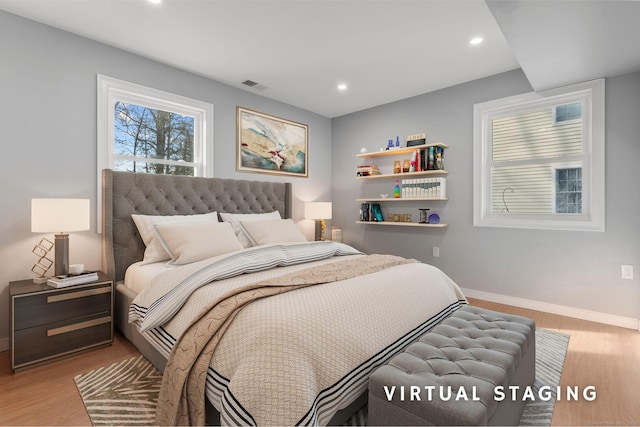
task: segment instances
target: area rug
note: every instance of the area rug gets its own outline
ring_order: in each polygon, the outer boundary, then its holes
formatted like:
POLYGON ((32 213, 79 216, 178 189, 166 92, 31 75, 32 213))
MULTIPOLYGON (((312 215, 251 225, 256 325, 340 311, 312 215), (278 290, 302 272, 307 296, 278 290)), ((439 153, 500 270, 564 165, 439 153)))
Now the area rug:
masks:
POLYGON ((141 426, 154 425, 156 407, 162 376, 149 361, 141 355, 75 377, 74 379, 92 423, 95 426, 141 426))
MULTIPOLYGON (((94 426, 139 426, 154 425, 155 409, 161 381, 161 374, 143 356, 139 356, 77 376, 74 379, 91 420, 94 426)), ((541 386, 549 386, 554 390, 559 384, 569 340, 569 335, 539 328, 536 331, 536 379, 533 387, 536 397, 541 386)), ((520 422, 521 426, 550 426, 555 400, 555 396, 548 401, 527 402, 520 422)), ((365 407, 344 424, 351 426, 365 426, 367 419, 367 408, 365 407)))

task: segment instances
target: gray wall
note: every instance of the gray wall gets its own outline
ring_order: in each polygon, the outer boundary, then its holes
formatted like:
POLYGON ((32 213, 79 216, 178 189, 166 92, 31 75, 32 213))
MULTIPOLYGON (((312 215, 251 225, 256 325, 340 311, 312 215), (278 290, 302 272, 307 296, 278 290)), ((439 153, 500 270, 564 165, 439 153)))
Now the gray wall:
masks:
MULTIPOLYGON (((473 194, 472 190, 473 104, 532 91, 520 69, 337 118, 332 121, 334 224, 343 226, 346 242, 369 252, 384 252, 415 258, 438 266, 465 288, 638 319, 640 315, 640 282, 638 278, 640 222, 637 216, 640 211, 640 200, 636 186, 640 181, 640 72, 606 80, 606 229, 605 233, 474 228, 472 224, 473 194), (449 173, 447 181, 449 201, 422 204, 439 212, 443 222, 450 223, 447 229, 422 229, 355 224, 359 205, 353 199, 392 192, 394 181, 355 181, 355 166, 361 162, 354 156, 363 147, 374 151, 385 145, 386 140, 397 135, 404 136, 426 131, 430 142, 446 142, 450 147, 445 153, 445 167, 449 173), (621 280, 620 264, 636 265, 636 280, 621 280), (432 257, 432 246, 440 247, 440 258, 432 257)), ((417 218, 419 205, 413 204, 414 212, 417 218)))
MULTIPOLYGON (((30 233, 30 199, 40 197, 88 197, 96 207, 96 77, 97 73, 214 103, 214 172, 216 177, 289 181, 294 183, 294 219, 302 221, 304 200, 334 200, 333 224, 343 226, 346 242, 370 252, 394 253, 419 259, 440 267, 463 287, 634 318, 640 318, 640 281, 620 280, 620 264, 634 264, 638 270, 640 224, 636 219, 640 204, 634 184, 640 182, 640 141, 640 73, 607 79, 606 233, 531 231, 472 227, 472 104, 532 90, 522 72, 518 70, 330 120, 312 113, 203 78, 95 42, 0 12, 0 122, 4 164, 0 171, 0 261, 0 349, 5 346, 8 333, 8 282, 31 277, 30 268, 36 258, 30 251, 41 236, 30 233), (432 205, 451 226, 441 230, 355 225, 359 197, 392 192, 392 182, 378 183, 355 181, 354 170, 359 161, 354 157, 362 146, 375 151, 391 137, 427 132, 430 140, 449 143, 446 158, 449 202, 432 205), (306 179, 235 172, 235 110, 236 104, 310 125, 310 178, 306 179), (441 247, 441 258, 431 257, 432 246, 441 247)), ((100 268, 100 247, 94 212, 92 231, 71 234, 71 262, 84 262, 88 268, 100 268)), ((309 220, 298 223, 310 237, 314 228, 309 220)))
POLYGON ((92 206, 92 231, 70 234, 70 263, 84 263, 90 269, 100 269, 101 250, 95 215, 96 201, 96 74, 101 74, 205 101, 214 104, 214 173, 216 177, 281 181, 291 181, 294 185, 294 218, 309 238, 313 236, 313 222, 303 219, 303 202, 311 200, 329 201, 331 196, 331 170, 327 167, 331 162, 331 121, 327 118, 198 76, 191 74, 64 32, 11 15, 0 11, 0 112, 3 164, 0 170, 1 211, 0 238, 0 349, 5 348, 9 333, 8 282, 33 277, 30 268, 37 258, 30 251, 43 235, 30 233, 30 199, 41 197, 67 197, 90 198, 92 206), (239 173, 235 171, 235 110, 237 105, 264 112, 309 125, 309 178, 285 177, 261 174, 239 173))

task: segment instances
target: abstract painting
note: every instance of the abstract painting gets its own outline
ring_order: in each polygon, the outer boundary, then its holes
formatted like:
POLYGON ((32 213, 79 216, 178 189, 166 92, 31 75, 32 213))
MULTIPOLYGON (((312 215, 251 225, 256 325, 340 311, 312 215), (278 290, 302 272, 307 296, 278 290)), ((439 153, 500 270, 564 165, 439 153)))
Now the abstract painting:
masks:
POLYGON ((308 177, 308 127, 309 126, 237 106, 237 171, 244 171, 288 175, 308 177))

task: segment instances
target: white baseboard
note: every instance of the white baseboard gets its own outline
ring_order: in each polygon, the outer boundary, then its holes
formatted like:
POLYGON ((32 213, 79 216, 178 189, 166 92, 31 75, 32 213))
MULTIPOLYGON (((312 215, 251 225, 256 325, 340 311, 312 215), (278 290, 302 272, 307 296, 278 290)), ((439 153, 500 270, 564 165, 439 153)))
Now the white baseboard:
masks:
POLYGON ((576 318, 640 331, 640 319, 631 318, 566 306, 526 299, 487 292, 463 288, 462 290, 465 295, 469 297, 513 306, 576 318))
POLYGON ((0 339, 0 352, 7 351, 9 350, 9 337, 0 339))

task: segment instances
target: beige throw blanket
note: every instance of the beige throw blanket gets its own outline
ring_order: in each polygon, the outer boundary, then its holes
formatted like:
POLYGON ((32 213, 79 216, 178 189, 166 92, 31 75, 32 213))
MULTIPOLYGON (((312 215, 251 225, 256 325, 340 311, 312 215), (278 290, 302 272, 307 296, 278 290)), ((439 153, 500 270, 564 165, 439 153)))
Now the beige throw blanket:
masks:
POLYGON ((368 256, 338 261, 313 267, 287 275, 250 284, 234 290, 210 303, 191 324, 173 348, 164 374, 155 421, 157 425, 205 425, 205 383, 208 368, 217 345, 234 318, 245 305, 255 300, 304 287, 343 280, 379 271, 397 265, 417 262, 390 255, 368 255, 368 256))

